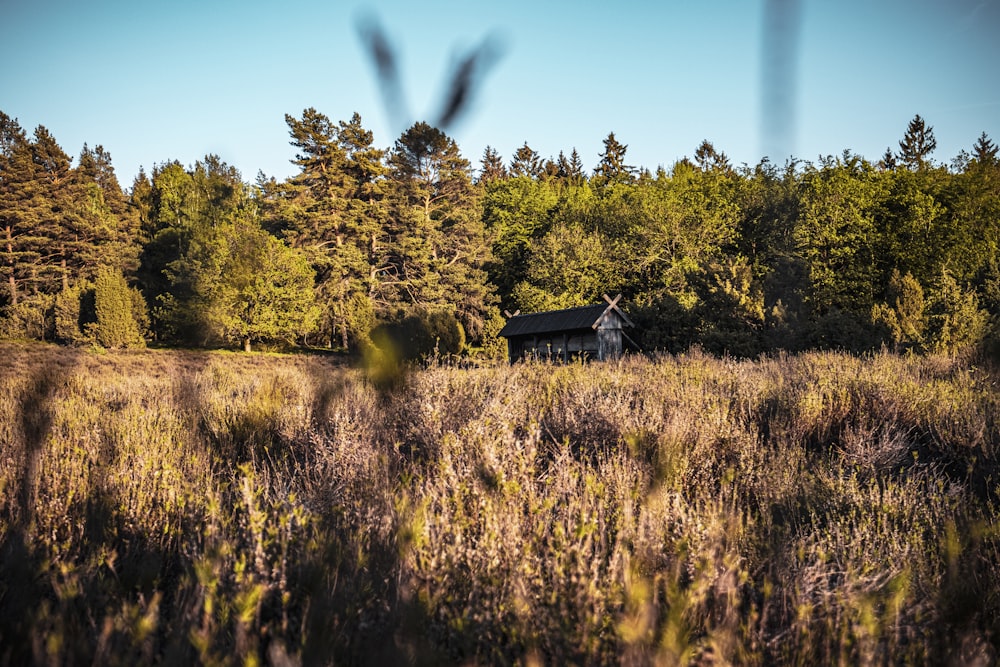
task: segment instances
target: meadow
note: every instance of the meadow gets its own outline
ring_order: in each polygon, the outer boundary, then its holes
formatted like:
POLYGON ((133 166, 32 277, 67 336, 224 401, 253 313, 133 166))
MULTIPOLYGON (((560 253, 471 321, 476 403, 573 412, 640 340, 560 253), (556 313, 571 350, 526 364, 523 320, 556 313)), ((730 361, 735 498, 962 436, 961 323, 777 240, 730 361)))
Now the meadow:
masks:
POLYGON ((154 350, 114 352, 0 342, 0 665, 76 665, 553 664, 993 664, 1000 654, 1000 374, 969 360, 884 354, 859 357, 825 351, 736 361, 698 353, 600 364, 462 368, 436 364, 412 370, 392 383, 374 382, 367 372, 333 357, 154 350))

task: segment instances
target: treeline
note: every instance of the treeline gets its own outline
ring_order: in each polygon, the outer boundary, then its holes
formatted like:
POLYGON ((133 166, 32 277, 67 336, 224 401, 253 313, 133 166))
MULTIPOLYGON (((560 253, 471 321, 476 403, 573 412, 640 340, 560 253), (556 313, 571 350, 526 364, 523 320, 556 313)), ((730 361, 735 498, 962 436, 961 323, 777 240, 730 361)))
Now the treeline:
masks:
POLYGON ((694 345, 719 353, 750 355, 775 349, 833 348, 862 351, 887 345, 900 350, 950 352, 992 344, 1000 330, 1000 162, 996 145, 985 135, 945 166, 933 161, 934 130, 916 115, 899 143, 875 164, 849 152, 811 162, 735 166, 707 140, 670 168, 652 172, 627 165, 627 147, 609 134, 595 170, 588 173, 576 151, 545 160, 525 143, 508 161, 488 146, 476 169, 449 136, 425 123, 415 123, 386 150, 378 148, 358 115, 336 123, 314 109, 286 118, 299 171, 283 182, 260 175, 252 184, 214 155, 187 168, 175 161, 159 164, 122 191, 106 151, 85 146, 75 167, 44 126, 30 135, 0 111, 0 225, 3 235, 0 334, 114 347, 139 344, 238 345, 282 341, 354 351, 391 341, 410 355, 483 349, 496 354, 503 309, 526 312, 596 303, 603 293, 624 293, 645 350, 682 350, 694 345))

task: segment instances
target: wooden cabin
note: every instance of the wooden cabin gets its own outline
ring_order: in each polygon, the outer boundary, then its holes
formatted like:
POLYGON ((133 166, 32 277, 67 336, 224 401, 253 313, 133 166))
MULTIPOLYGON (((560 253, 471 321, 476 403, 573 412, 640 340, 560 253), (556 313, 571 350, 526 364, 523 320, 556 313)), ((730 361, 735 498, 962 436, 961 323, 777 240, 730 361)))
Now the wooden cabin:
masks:
POLYGON ((565 362, 575 358, 606 360, 621 357, 627 343, 634 345, 624 332, 624 327, 634 327, 633 323, 618 306, 621 295, 613 299, 604 294, 605 303, 547 312, 511 316, 499 334, 507 339, 508 355, 510 363, 526 359, 541 359, 565 362))

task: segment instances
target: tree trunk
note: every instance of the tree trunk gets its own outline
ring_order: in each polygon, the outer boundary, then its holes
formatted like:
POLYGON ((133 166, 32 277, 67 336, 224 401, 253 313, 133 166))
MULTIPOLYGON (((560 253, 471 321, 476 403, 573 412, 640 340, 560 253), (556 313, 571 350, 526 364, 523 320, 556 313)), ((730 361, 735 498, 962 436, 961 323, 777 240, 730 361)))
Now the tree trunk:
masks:
POLYGON ((244 339, 244 343, 243 347, 244 351, 248 353, 251 352, 251 339, 248 337, 244 339))
POLYGON ((17 286, 15 276, 15 264, 13 258, 12 227, 8 224, 5 229, 6 235, 6 247, 8 258, 8 262, 10 269, 10 274, 8 280, 9 291, 12 305, 17 306, 18 302, 17 286))

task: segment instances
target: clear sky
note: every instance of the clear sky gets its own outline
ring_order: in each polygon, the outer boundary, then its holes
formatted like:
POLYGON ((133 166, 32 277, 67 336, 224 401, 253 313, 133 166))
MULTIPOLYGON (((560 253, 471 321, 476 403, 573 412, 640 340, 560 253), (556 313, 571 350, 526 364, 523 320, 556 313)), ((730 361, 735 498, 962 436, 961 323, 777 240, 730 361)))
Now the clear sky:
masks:
POLYGON ((798 14, 782 12, 790 29, 769 31, 764 0, 555 1, 543 0, 458 1, 236 0, 0 0, 0 108, 29 131, 46 125, 69 155, 78 156, 84 142, 108 150, 123 186, 129 187, 138 169, 177 159, 186 166, 214 152, 251 182, 259 170, 281 179, 294 172, 285 116, 313 106, 337 122, 359 112, 379 147, 389 147, 402 130, 388 113, 357 29, 359 16, 376 15, 400 55, 410 119, 433 118, 455 58, 489 38, 503 53, 484 77, 468 114, 447 130, 475 166, 489 143, 507 160, 524 141, 545 158, 576 148, 588 170, 595 166, 609 131, 628 147, 627 162, 654 170, 689 155, 707 138, 735 164, 756 164, 766 153, 779 163, 789 154, 810 161, 848 149, 876 161, 889 146, 896 149, 910 119, 920 113, 933 128, 939 147, 932 157, 945 164, 985 132, 1000 144, 1000 0, 800 0, 798 14))

